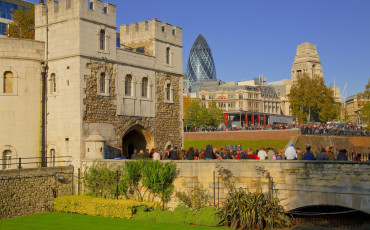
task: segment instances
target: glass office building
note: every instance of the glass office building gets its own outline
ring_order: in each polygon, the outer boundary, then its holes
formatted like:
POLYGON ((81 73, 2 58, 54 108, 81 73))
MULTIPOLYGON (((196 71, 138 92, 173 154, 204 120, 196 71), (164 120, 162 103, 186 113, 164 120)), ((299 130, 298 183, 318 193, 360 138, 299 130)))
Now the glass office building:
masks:
POLYGON ((33 5, 33 3, 25 1, 19 0, 0 0, 0 35, 6 35, 6 29, 9 23, 12 21, 13 17, 13 10, 15 10, 20 9, 25 10, 27 6, 29 6, 33 5))
POLYGON ((194 82, 201 80, 216 79, 216 73, 214 61, 212 55, 211 50, 206 40, 200 33, 195 40, 191 49, 189 56, 187 67, 187 75, 189 80, 190 86, 194 82))

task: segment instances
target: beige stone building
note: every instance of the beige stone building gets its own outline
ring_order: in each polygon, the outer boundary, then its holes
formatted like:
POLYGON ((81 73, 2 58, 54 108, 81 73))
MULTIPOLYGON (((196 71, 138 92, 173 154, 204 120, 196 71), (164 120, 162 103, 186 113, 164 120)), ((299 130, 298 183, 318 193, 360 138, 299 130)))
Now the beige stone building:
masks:
MULTIPOLYGON (((79 167, 81 159, 100 159, 118 157, 122 151, 124 155, 129 156, 135 147, 137 150, 156 147, 163 151, 167 146, 182 146, 182 29, 154 19, 136 24, 124 25, 120 27, 120 44, 117 44, 116 6, 108 3, 103 4, 101 0, 59 0, 35 6, 36 43, 48 50, 44 58, 44 51, 38 51, 41 59, 47 64, 47 144, 47 156, 53 159, 59 156, 70 156, 73 165, 79 167)), ((31 119, 24 124, 36 124, 40 127, 40 110, 31 111, 38 119, 31 119)), ((33 52, 31 46, 19 46, 20 51, 33 52)), ((7 64, 12 70, 17 71, 18 61, 7 64)), ((7 108, 17 114, 19 107, 10 106, 10 102, 7 108)), ((12 100, 19 100, 20 107, 26 102, 15 96, 12 100)), ((31 87, 19 79, 18 83, 24 85, 29 91, 31 87)), ((39 77, 38 84, 40 84, 40 70, 33 70, 39 77)), ((4 131, 9 131, 12 127, 6 123, 4 131)), ((6 140, 0 139, 0 145, 7 145, 6 140)), ((40 96, 41 91, 37 87, 34 93, 40 96)), ((40 156, 40 151, 34 151, 34 156, 40 156)), ((31 135, 38 135, 39 130, 35 130, 31 135)), ((10 119, 14 124, 17 120, 10 119)), ((0 106, 0 112, 5 109, 0 106)), ((15 132, 13 139, 17 140, 15 132)))
MULTIPOLYGON (((291 79, 284 79, 280 81, 267 83, 267 85, 274 87, 281 99, 281 110, 284 115, 291 116, 289 99, 287 95, 288 95, 293 84, 297 77, 297 75, 307 73, 311 77, 315 75, 323 77, 323 71, 317 50, 316 45, 306 42, 299 45, 298 44, 296 54, 291 71, 291 79)), ((342 103, 342 99, 340 93, 340 87, 329 87, 333 90, 335 102, 342 103)))
POLYGON ((236 84, 233 82, 227 82, 216 86, 213 84, 203 84, 199 90, 198 96, 202 101, 204 105, 208 107, 212 102, 216 102, 217 107, 223 110, 225 114, 229 115, 229 119, 236 119, 240 123, 236 126, 242 126, 246 124, 268 124, 268 116, 273 115, 281 115, 281 101, 274 88, 270 86, 262 85, 256 85, 254 81, 243 81, 236 84))
POLYGON ((358 94, 355 95, 353 95, 347 98, 346 99, 344 106, 344 116, 346 120, 347 118, 349 122, 359 125, 364 123, 361 118, 360 115, 360 111, 363 106, 370 101, 369 99, 363 98, 359 99, 358 94))

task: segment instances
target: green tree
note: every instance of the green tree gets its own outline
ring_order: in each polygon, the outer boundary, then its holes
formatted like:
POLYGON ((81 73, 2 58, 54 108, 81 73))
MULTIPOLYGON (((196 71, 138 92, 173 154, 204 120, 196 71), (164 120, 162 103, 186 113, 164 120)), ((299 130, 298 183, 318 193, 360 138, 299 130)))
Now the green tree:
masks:
POLYGON ((360 117, 362 120, 364 122, 368 124, 367 129, 370 129, 370 80, 369 78, 368 83, 365 87, 365 91, 359 94, 358 93, 357 99, 359 103, 360 109, 360 117))
POLYGON ((34 8, 35 7, 31 6, 25 9, 25 10, 21 9, 13 10, 13 22, 10 23, 9 26, 6 30, 6 34, 10 37, 18 38, 33 39, 35 38, 35 13, 34 8))
POLYGON ((218 108, 216 103, 217 102, 213 101, 210 103, 208 108, 205 106, 199 98, 195 98, 197 99, 193 99, 190 105, 190 109, 187 111, 185 117, 190 120, 186 120, 186 124, 195 127, 203 127, 212 126, 217 127, 220 123, 224 122, 224 116, 222 110, 218 108))
POLYGON ((322 77, 316 75, 311 78, 308 74, 305 73, 297 76, 297 80, 293 84, 291 88, 290 92, 288 96, 290 104, 290 108, 292 112, 292 114, 296 116, 299 122, 304 123, 302 122, 319 121, 324 122, 335 119, 339 115, 340 109, 340 105, 334 101, 333 91, 329 88, 325 86, 324 81, 322 77))

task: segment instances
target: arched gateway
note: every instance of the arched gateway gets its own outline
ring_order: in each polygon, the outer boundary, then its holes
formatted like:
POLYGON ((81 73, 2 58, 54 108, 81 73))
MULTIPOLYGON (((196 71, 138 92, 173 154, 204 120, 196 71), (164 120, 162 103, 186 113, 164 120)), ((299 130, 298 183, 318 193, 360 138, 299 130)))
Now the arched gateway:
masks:
POLYGON ((138 152, 141 150, 145 151, 145 149, 150 149, 154 147, 154 143, 152 134, 150 132, 139 125, 135 125, 127 130, 123 136, 122 139, 122 147, 123 153, 126 157, 130 158, 134 151, 136 148, 138 152))

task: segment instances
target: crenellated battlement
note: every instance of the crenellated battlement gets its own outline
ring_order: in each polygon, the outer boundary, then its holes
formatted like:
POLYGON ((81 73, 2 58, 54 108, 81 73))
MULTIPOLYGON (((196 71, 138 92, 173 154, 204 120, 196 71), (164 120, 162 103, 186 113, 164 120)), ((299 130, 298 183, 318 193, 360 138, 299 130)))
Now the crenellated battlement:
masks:
POLYGON ((162 22, 156 19, 151 19, 151 20, 139 22, 140 23, 132 23, 128 25, 126 24, 120 26, 120 36, 122 44, 134 42, 138 42, 153 39, 173 44, 173 45, 182 46, 182 28, 174 26, 168 23, 162 22))
POLYGON ((103 4, 103 0, 60 0, 58 1, 52 0, 44 4, 40 4, 36 5, 35 10, 36 20, 36 26, 42 26, 46 24, 46 20, 43 18, 36 18, 39 17, 46 17, 46 10, 48 13, 48 23, 51 24, 67 20, 73 18, 80 18, 98 22, 106 25, 112 27, 116 28, 116 6, 112 4, 108 3, 103 4))

